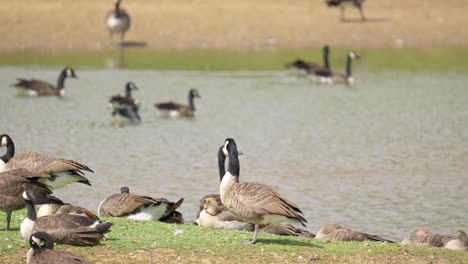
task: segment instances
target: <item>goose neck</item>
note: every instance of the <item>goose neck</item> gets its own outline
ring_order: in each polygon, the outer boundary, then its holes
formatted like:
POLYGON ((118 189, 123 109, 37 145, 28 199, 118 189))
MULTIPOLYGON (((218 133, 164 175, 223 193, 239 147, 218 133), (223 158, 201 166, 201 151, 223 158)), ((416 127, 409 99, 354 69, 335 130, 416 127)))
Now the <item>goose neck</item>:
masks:
POLYGON ((225 165, 225 156, 223 152, 222 147, 221 147, 218 152, 218 167, 219 171, 220 181, 222 181, 225 174, 226 174, 225 165))
POLYGON ((36 221, 37 217, 36 210, 32 201, 26 201, 27 214, 27 218, 28 218, 33 221, 36 221))
POLYGON ((59 89, 59 90, 64 88, 64 86, 65 80, 67 75, 66 70, 63 70, 60 74, 57 81, 57 89, 59 89))
POLYGON ((191 92, 188 97, 188 103, 190 110, 195 111, 194 98, 193 94, 191 92))
POLYGON ((324 65, 327 70, 330 70, 329 59, 329 53, 328 49, 324 49, 323 53, 324 59, 324 65))
POLYGON ((352 75, 351 67, 352 59, 350 55, 347 56, 346 67, 346 75, 347 77, 351 77, 352 75))

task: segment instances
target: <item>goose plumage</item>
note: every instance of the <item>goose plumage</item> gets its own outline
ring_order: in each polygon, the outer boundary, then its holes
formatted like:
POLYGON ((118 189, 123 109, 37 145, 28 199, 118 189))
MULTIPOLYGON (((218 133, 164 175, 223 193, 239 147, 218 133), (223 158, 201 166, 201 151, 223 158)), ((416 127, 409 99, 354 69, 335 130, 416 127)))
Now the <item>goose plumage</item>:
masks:
POLYGON ((40 179, 40 181, 51 187, 53 190, 61 188, 69 184, 76 182, 82 183, 87 185, 91 185, 88 179, 84 175, 84 171, 93 172, 89 167, 75 161, 66 159, 58 158, 47 155, 29 151, 15 154, 15 146, 13 140, 8 135, 4 134, 0 136, 0 147, 6 147, 7 149, 6 153, 0 157, 0 172, 20 168, 24 168, 31 172, 47 176, 40 179))
POLYGON ((3 172, 0 173, 0 210, 6 212, 6 230, 8 231, 10 227, 11 215, 13 211, 24 208, 26 204, 22 196, 23 192, 28 189, 36 192, 36 196, 51 194, 52 192, 48 186, 38 181, 44 176, 42 176, 28 171, 28 170, 20 168, 3 172))
POLYGON ((359 55, 355 52, 351 50, 347 53, 346 66, 346 73, 344 74, 332 72, 324 81, 325 83, 332 84, 343 84, 347 86, 351 86, 354 82, 354 79, 352 75, 352 61, 355 59, 360 59, 359 55))
POLYGON ((37 199, 33 193, 28 190, 23 193, 23 197, 26 203, 27 211, 27 216, 23 221, 20 228, 21 234, 24 239, 28 239, 32 233, 41 231, 50 234, 56 243, 73 245, 90 246, 98 244, 104 236, 104 234, 110 231, 109 229, 113 224, 109 222, 101 222, 86 216, 76 215, 65 213, 54 214, 40 217, 38 219, 34 205, 37 199))
MULTIPOLYGON (((174 212, 182 203, 184 199, 182 198, 175 203, 162 198, 153 198, 149 196, 138 195, 128 192, 128 187, 121 188, 121 193, 114 194, 101 201, 98 210, 98 217, 126 217, 133 220, 150 221, 159 221, 170 218, 168 216, 174 212)), ((174 217, 181 217, 181 215, 175 214, 174 217)))
POLYGON ((250 182, 239 182, 239 177, 240 167, 236 142, 232 138, 228 138, 218 152, 222 152, 224 156, 229 158, 228 168, 226 173, 221 180, 220 189, 221 200, 224 206, 231 210, 241 219, 245 222, 250 223, 255 225, 254 235, 252 239, 244 242, 246 244, 253 244, 257 242, 257 237, 260 225, 273 224, 278 224, 284 222, 289 222, 305 226, 307 222, 298 206, 291 202, 269 187, 260 183, 250 182))
POLYGON ((401 244, 405 244, 422 245, 436 247, 444 247, 445 244, 451 240, 452 240, 452 237, 447 235, 437 234, 433 234, 429 229, 425 228, 417 228, 411 232, 409 236, 404 239, 401 243, 401 244))
POLYGON ((323 58, 323 66, 316 63, 312 62, 305 61, 301 59, 297 59, 294 61, 285 65, 288 68, 293 68, 302 72, 305 74, 314 75, 318 77, 322 76, 323 77, 329 77, 331 74, 330 66, 329 61, 329 54, 330 50, 328 45, 325 45, 322 50, 323 58))
POLYGON ((19 89, 21 94, 25 94, 31 96, 64 96, 64 89, 65 79, 68 77, 77 79, 77 77, 74 70, 70 67, 65 67, 60 73, 57 82, 56 86, 47 82, 41 80, 17 78, 17 82, 13 86, 19 89))
POLYGON ((79 256, 67 251, 58 251, 53 249, 54 245, 54 241, 52 237, 48 233, 44 232, 34 232, 29 238, 29 244, 31 248, 27 253, 27 264, 93 264, 79 256))
POLYGON ((128 14, 125 10, 120 7, 121 1, 122 0, 114 0, 114 9, 107 14, 106 17, 106 26, 109 32, 111 43, 113 39, 113 34, 117 33, 120 34, 120 38, 121 42, 123 42, 125 34, 129 29, 131 24, 130 16, 128 14))
POLYGON ((112 116, 118 116, 123 118, 131 122, 138 122, 142 120, 139 114, 139 104, 136 99, 132 98, 132 90, 136 90, 139 88, 132 82, 128 82, 125 87, 125 96, 117 95, 110 97, 109 102, 110 107, 112 110, 112 116))
POLYGON ((195 111, 194 98, 200 98, 200 96, 198 90, 194 89, 190 89, 188 95, 188 105, 185 105, 177 103, 172 102, 172 101, 160 103, 156 103, 155 106, 164 116, 175 117, 194 117, 195 111))
POLYGON ((464 230, 457 230, 453 236, 453 238, 445 243, 444 248, 451 249, 451 250, 468 251, 468 236, 464 230))
POLYGON ((316 238, 329 242, 344 241, 377 241, 381 242, 394 243, 394 241, 388 240, 376 235, 369 234, 353 230, 346 228, 341 225, 337 224, 328 224, 323 226, 322 226, 316 235, 316 238))

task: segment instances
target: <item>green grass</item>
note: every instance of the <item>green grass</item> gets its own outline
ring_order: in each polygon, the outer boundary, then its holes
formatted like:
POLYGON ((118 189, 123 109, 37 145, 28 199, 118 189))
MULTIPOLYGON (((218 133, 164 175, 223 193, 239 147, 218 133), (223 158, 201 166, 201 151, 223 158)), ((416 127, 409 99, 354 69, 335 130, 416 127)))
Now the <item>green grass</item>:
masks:
MULTIPOLYGON (((335 260, 350 257, 365 261, 369 258, 395 258, 405 262, 412 260, 441 259, 456 263, 461 263, 467 259, 468 253, 435 248, 408 246, 403 246, 396 244, 385 244, 370 242, 349 242, 325 243, 315 239, 309 239, 301 237, 293 237, 277 236, 260 233, 258 244, 250 246, 242 245, 238 242, 251 238, 252 233, 248 232, 218 230, 199 227, 191 224, 181 225, 167 224, 156 222, 137 222, 120 218, 107 219, 115 224, 107 236, 107 240, 95 247, 77 247, 57 245, 57 249, 67 249, 89 258, 96 257, 97 251, 101 254, 107 251, 111 254, 128 254, 128 252, 147 252, 154 249, 166 249, 173 250, 181 256, 195 256, 199 258, 216 258, 220 257, 228 261, 236 262, 242 259, 260 258, 269 262, 277 261, 278 256, 283 260, 292 261, 301 258, 309 258, 315 255, 330 259, 332 264, 335 260), (176 230, 183 230, 181 235, 175 235, 176 230)), ((29 247, 26 242, 22 240, 18 229, 26 211, 22 210, 14 213, 12 227, 16 229, 8 232, 0 231, 0 263, 3 257, 18 253, 22 256, 29 247)), ((1 213, 0 219, 5 219, 5 214, 1 213)))
MULTIPOLYGON (((297 58, 301 58, 321 63, 321 49, 289 50, 236 52, 232 51, 209 51, 197 50, 191 51, 157 50, 134 48, 129 48, 124 51, 124 67, 131 69, 187 70, 279 70, 284 69, 284 64, 297 58)), ((372 71, 397 70, 422 71, 438 71, 447 72, 451 71, 468 72, 468 48, 426 48, 422 49, 369 49, 355 50, 361 55, 362 59, 356 63, 356 68, 366 68, 372 71)), ((34 51, 7 53, 0 53, 0 66, 27 66, 62 67, 67 64, 79 68, 104 68, 119 61, 119 50, 104 50, 102 51, 76 51, 42 52, 34 51)), ((331 62, 332 68, 340 72, 344 71, 346 49, 331 49, 331 62)))

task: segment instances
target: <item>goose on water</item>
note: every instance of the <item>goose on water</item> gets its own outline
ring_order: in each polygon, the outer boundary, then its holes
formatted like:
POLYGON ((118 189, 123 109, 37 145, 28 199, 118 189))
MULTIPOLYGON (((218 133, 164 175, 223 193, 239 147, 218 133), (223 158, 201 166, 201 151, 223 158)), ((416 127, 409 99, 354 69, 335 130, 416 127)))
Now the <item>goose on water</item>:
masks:
POLYGON ((19 95, 24 94, 30 96, 57 96, 62 97, 65 93, 64 89, 65 85, 65 79, 68 77, 77 79, 75 72, 71 67, 65 67, 60 73, 57 81, 57 85, 55 87, 54 85, 44 81, 35 79, 29 79, 17 78, 17 82, 13 86, 19 90, 19 95))
POLYGON ((195 89, 190 89, 188 95, 188 105, 185 105, 177 103, 172 102, 172 101, 160 103, 156 103, 155 106, 158 110, 160 110, 162 115, 164 116, 173 117, 190 117, 188 118, 194 117, 195 111, 194 98, 200 98, 199 92, 195 89))

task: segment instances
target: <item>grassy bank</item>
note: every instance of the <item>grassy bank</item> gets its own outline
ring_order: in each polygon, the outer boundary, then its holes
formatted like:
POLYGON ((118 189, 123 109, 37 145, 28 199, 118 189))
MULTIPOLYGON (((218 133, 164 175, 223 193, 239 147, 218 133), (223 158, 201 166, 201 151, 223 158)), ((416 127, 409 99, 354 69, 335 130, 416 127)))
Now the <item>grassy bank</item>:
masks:
MULTIPOLYGON (((468 263, 468 253, 435 248, 408 246, 403 246, 395 244, 388 244, 356 242, 324 243, 318 240, 299 237, 287 237, 264 234, 260 235, 258 244, 251 246, 240 245, 240 241, 250 238, 252 234, 247 232, 225 231, 203 228, 188 224, 182 225, 163 224, 158 222, 134 222, 126 219, 110 218, 114 225, 106 240, 96 247, 76 247, 59 245, 55 248, 69 250, 97 263, 203 263, 236 263, 248 261, 255 263, 277 263, 284 262, 305 263, 309 262, 322 263, 468 263)), ((0 263, 15 263, 24 262, 25 254, 29 247, 25 241, 21 240, 18 228, 25 211, 19 211, 14 214, 12 226, 17 230, 6 232, 0 232, 0 263)), ((2 212, 0 219, 6 219, 2 212)))
MULTIPOLYGON (((180 70, 279 70, 284 69, 284 64, 295 59, 300 58, 320 63, 322 62, 321 49, 266 51, 257 52, 209 51, 198 50, 194 51, 166 51, 146 49, 125 49, 122 54, 119 50, 103 51, 49 52, 26 52, 0 53, 0 66, 36 66, 57 68, 66 65, 71 65, 77 68, 97 68, 116 67, 122 60, 124 68, 135 69, 180 70)), ((423 49, 370 49, 356 50, 363 58, 355 64, 357 69, 364 68, 370 71, 398 70, 451 72, 449 71, 468 72, 468 49, 444 48, 427 48, 423 49)), ((346 49, 332 49, 331 58, 332 68, 340 72, 344 72, 346 49)))

